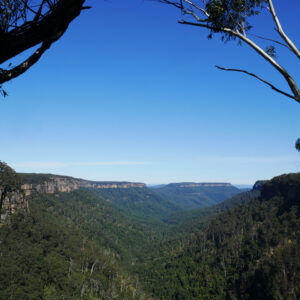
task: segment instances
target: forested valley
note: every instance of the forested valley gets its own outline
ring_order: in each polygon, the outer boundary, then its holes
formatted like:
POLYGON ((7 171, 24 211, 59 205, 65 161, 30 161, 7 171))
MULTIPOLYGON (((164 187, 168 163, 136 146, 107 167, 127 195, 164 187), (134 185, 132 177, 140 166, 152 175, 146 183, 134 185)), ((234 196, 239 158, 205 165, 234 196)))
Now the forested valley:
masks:
MULTIPOLYGON (((232 186, 220 187, 188 186, 185 195, 172 197, 178 187, 149 188, 145 186, 122 188, 108 188, 80 187, 66 192, 56 191, 49 193, 33 190, 27 195, 28 205, 9 215, 0 225, 0 299, 279 299, 300 299, 300 260, 299 245, 300 223, 299 219, 300 185, 300 173, 278 176, 269 181, 258 183, 251 191, 241 192, 232 186)), ((43 184, 56 176, 32 174, 19 174, 24 184, 43 184)), ((63 177, 64 182, 71 180, 63 177)), ((1 196, 4 190, 1 186, 1 196)))

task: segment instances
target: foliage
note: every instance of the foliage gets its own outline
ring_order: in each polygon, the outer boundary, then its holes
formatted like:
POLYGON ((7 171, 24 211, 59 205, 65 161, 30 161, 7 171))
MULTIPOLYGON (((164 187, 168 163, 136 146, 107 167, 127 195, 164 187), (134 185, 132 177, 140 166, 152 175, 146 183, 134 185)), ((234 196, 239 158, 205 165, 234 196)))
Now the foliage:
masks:
POLYGON ((4 188, 11 191, 16 190, 20 190, 21 186, 21 179, 19 175, 10 167, 5 163, 0 161, 0 188, 4 188))
MULTIPOLYGON (((96 225, 100 229, 102 224, 96 224, 92 213, 90 221, 85 213, 99 209, 98 221, 101 217, 101 207, 91 207, 91 199, 87 199, 88 194, 79 194, 70 197, 62 198, 54 196, 44 197, 38 194, 30 200, 30 214, 25 216, 22 212, 13 216, 9 226, 2 227, 0 231, 0 299, 111 299, 139 299, 143 296, 134 283, 119 266, 115 252, 108 248, 109 244, 101 236, 101 232, 91 232, 96 225), (79 219, 78 212, 85 206, 85 210, 79 219), (94 233, 99 234, 99 239, 94 239, 94 233), (77 198, 81 196, 82 202, 77 198)), ((102 216, 106 213, 104 208, 102 216)), ((105 227, 101 231, 105 233, 105 227)))
POLYGON ((219 32, 223 33, 227 40, 235 37, 229 32, 224 32, 223 30, 224 26, 233 30, 239 30, 243 31, 248 32, 252 27, 248 20, 251 16, 259 14, 264 6, 266 2, 265 0, 227 0, 223 1, 219 0, 209 0, 206 5, 206 10, 209 15, 208 21, 211 26, 211 33, 219 32))
POLYGON ((135 218, 141 222, 145 223, 145 222, 154 224, 169 214, 181 210, 176 204, 156 193, 156 190, 154 191, 148 188, 135 188, 118 189, 98 189, 93 191, 105 199, 109 200, 126 214, 131 216, 135 218))
POLYGON ((262 190, 260 197, 253 199, 234 209, 229 209, 211 220, 204 230, 190 235, 189 240, 182 244, 182 239, 175 240, 162 248, 162 255, 148 264, 140 267, 137 271, 147 287, 149 291, 161 299, 297 299, 300 295, 299 283, 300 265, 299 245, 297 239, 300 233, 299 205, 300 185, 300 174, 291 174, 278 177, 266 183, 262 190))
POLYGON ((244 204, 252 199, 259 197, 261 191, 255 190, 250 190, 252 191, 243 192, 232 197, 218 204, 198 209, 186 211, 182 211, 169 215, 162 220, 169 225, 173 225, 172 231, 181 232, 185 233, 190 232, 201 229, 206 224, 208 220, 215 217, 219 213, 244 204))
POLYGON ((4 200, 4 199, 12 193, 21 190, 21 180, 19 175, 10 167, 5 163, 0 161, 0 216, 1 214, 2 205, 4 200))
POLYGON ((59 217, 63 217, 75 224, 79 230, 85 234, 86 238, 96 241, 106 249, 114 254, 117 260, 123 265, 129 266, 146 254, 145 249, 149 251, 155 251, 153 244, 157 240, 162 238, 159 230, 147 224, 142 224, 133 219, 128 215, 108 201, 102 198, 95 193, 87 190, 78 190, 70 193, 48 194, 36 194, 32 196, 31 201, 37 203, 42 202, 47 209, 51 213, 54 218, 59 217))
MULTIPOLYGON (((20 176, 23 184, 31 184, 33 185, 42 184, 45 182, 49 182, 53 181, 53 175, 51 174, 46 174, 28 173, 19 173, 20 176)), ((65 176, 55 175, 55 177, 60 178, 69 178, 65 176)))
MULTIPOLYGON (((105 190, 81 189, 68 193, 57 193, 51 194, 33 193, 29 199, 30 213, 20 212, 13 215, 9 223, 0 229, 0 299, 152 299, 262 299, 296 299, 300 297, 300 258, 298 238, 300 233, 299 206, 300 184, 300 173, 279 176, 270 181, 255 184, 255 190, 242 193, 213 206, 192 211, 173 210, 174 206, 147 188, 131 189, 109 189, 105 190), (146 296, 145 291, 152 296, 146 296), (172 215, 166 216, 169 211, 172 215)), ((43 175, 39 180, 44 180, 48 175, 43 175)), ((33 179, 38 182, 35 174, 33 179)))

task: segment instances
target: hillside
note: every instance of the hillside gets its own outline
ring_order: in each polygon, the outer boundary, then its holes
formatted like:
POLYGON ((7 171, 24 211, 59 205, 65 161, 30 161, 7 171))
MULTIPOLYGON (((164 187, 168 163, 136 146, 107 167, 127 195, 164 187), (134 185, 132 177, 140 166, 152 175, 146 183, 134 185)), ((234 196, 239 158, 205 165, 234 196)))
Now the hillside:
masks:
POLYGON ((195 209, 216 204, 221 202, 241 192, 238 188, 235 187, 228 183, 172 183, 162 187, 153 189, 156 193, 165 198, 177 206, 185 210, 195 209))
POLYGON ((187 228, 193 229, 198 228, 197 223, 201 224, 206 222, 208 218, 212 218, 217 214, 224 211, 244 204, 252 199, 257 198, 260 194, 260 190, 256 189, 252 189, 252 190, 240 193, 218 204, 198 209, 185 211, 180 211, 169 215, 162 220, 169 225, 176 225, 177 230, 182 230, 184 228, 183 232, 189 229, 187 228))
POLYGON ((137 219, 142 222, 158 222, 168 215, 172 213, 180 211, 182 209, 170 201, 161 196, 157 194, 149 188, 130 188, 126 189, 98 189, 92 191, 111 202, 124 212, 126 214, 137 219))
POLYGON ((244 204, 232 209, 227 210, 210 220, 203 230, 191 235, 189 239, 182 244, 182 240, 174 240, 163 245, 161 249, 162 255, 142 266, 137 270, 147 289, 160 299, 299 299, 300 295, 300 256, 298 238, 300 234, 299 204, 300 200, 300 173, 279 176, 261 185, 261 196, 248 201, 244 204))
POLYGON ((0 229, 0 299, 75 299, 144 299, 143 294, 134 278, 130 278, 121 266, 134 262, 136 253, 141 251, 145 245, 151 246, 148 239, 152 233, 146 234, 141 226, 132 223, 104 200, 86 191, 77 190, 69 193, 47 194, 33 194, 29 199, 30 212, 24 214, 21 210, 11 217, 8 224, 0 229))

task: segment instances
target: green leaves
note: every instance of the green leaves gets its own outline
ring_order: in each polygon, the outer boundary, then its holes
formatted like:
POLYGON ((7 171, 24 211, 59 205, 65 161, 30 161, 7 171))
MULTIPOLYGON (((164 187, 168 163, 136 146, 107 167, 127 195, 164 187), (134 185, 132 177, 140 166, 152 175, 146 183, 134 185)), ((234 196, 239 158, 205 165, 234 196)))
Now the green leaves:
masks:
POLYGON ((268 46, 267 46, 265 50, 265 52, 271 56, 272 57, 277 58, 276 52, 276 48, 272 45, 268 46))
POLYGON ((212 28, 211 32, 223 32, 223 41, 234 39, 234 37, 228 33, 224 33, 223 29, 226 28, 233 30, 237 30, 241 32, 245 32, 249 31, 252 27, 248 21, 249 16, 258 15, 263 7, 265 0, 209 0, 206 5, 206 10, 209 15, 208 22, 212 28))
POLYGON ((21 180, 19 175, 10 167, 5 163, 0 161, 0 190, 3 189, 4 189, 8 192, 9 191, 20 190, 21 188, 21 180))

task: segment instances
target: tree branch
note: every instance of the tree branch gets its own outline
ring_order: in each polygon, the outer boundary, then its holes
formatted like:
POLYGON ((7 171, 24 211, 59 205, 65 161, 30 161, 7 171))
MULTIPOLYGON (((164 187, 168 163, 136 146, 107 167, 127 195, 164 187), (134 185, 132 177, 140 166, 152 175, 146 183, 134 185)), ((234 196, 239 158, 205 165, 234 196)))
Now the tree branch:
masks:
MULTIPOLYGON (((228 33, 235 36, 246 43, 247 44, 251 47, 261 56, 273 66, 285 79, 294 95, 294 99, 298 102, 300 103, 300 92, 298 87, 296 83, 289 73, 276 61, 253 41, 237 31, 233 30, 229 28, 223 27, 224 28, 219 28, 219 31, 222 32, 228 33)), ((190 25, 207 28, 211 30, 215 30, 214 29, 211 25, 205 24, 190 22, 183 20, 178 23, 190 25)))
POLYGON ((268 0, 269 6, 269 10, 276 24, 278 33, 288 45, 291 49, 291 50, 300 60, 300 52, 294 44, 285 33, 283 30, 279 20, 276 14, 273 4, 272 0, 268 0))
POLYGON ((276 40, 275 40, 258 35, 249 33, 248 33, 248 35, 264 40, 270 41, 285 47, 290 50, 292 50, 289 46, 276 40))
POLYGON ((216 66, 216 68, 217 68, 224 71, 232 71, 244 73, 256 78, 257 79, 271 87, 271 88, 279 93, 280 93, 286 96, 295 100, 300 103, 300 100, 295 97, 294 96, 283 91, 277 88, 272 84, 265 80, 253 73, 249 72, 245 70, 229 68, 219 67, 221 66, 216 66))
POLYGON ((17 77, 25 72, 30 68, 37 62, 47 49, 49 49, 51 45, 54 41, 50 42, 51 41, 47 42, 44 42, 41 46, 41 47, 36 50, 30 57, 23 62, 17 66, 10 70, 0 70, 0 84, 1 84, 17 77))
POLYGON ((208 11, 206 11, 202 8, 197 5, 191 1, 189 0, 184 0, 184 1, 194 7, 199 10, 208 17, 209 17, 209 14, 206 12, 208 11))
MULTIPOLYGON (((234 28, 229 25, 226 28, 226 22, 220 22, 220 24, 212 19, 211 21, 209 16, 206 20, 199 19, 197 15, 195 15, 193 11, 193 7, 199 8, 199 5, 195 4, 193 0, 156 0, 163 3, 170 4, 180 9, 183 13, 187 13, 186 10, 190 14, 195 18, 194 22, 184 20, 178 21, 181 24, 190 25, 204 28, 208 29, 213 33, 223 33, 228 36, 229 40, 232 37, 238 38, 241 41, 245 42, 263 58, 273 66, 284 78, 291 90, 293 95, 284 92, 276 88, 269 83, 264 81, 265 83, 270 85, 273 89, 295 100, 300 103, 300 91, 295 81, 288 71, 282 66, 269 54, 265 51, 257 44, 251 39, 246 36, 246 30, 243 26, 243 24, 237 23, 226 6, 227 12, 231 20, 235 26, 234 28), (190 4, 191 6, 190 8, 186 9, 182 2, 190 4)), ((277 26, 279 34, 280 34, 287 44, 282 43, 277 41, 257 36, 256 37, 271 41, 286 47, 293 52, 300 58, 300 54, 299 51, 289 38, 284 33, 277 17, 273 5, 272 0, 267 0, 270 5, 270 10, 277 26)), ((205 4, 205 0, 201 2, 205 4)), ((264 80, 260 78, 261 82, 264 80)))
POLYGON ((30 48, 50 39, 65 32, 70 24, 81 12, 85 0, 59 0, 45 15, 39 22, 28 21, 10 31, 5 33, 0 33, 1 44, 6 46, 0 48, 0 64, 30 48))
POLYGON ((162 3, 171 5, 176 7, 177 8, 182 9, 182 4, 177 3, 177 2, 166 0, 153 0, 161 3, 162 3))

